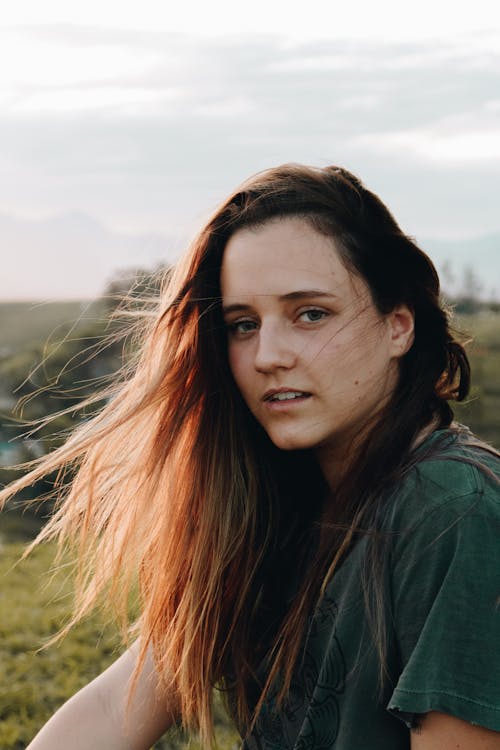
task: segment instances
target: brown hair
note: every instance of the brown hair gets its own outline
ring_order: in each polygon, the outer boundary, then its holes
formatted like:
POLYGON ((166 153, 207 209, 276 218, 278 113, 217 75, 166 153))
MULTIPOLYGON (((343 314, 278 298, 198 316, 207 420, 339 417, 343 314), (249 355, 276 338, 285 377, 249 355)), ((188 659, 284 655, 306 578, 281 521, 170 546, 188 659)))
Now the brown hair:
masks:
MULTIPOLYGON (((239 728, 249 728, 273 679, 281 678, 281 698, 287 693, 302 645, 307 619, 339 563, 361 529, 375 531, 386 490, 403 474, 416 434, 434 418, 444 427, 453 419, 448 399, 463 399, 469 387, 469 365, 463 349, 450 332, 448 317, 440 304, 438 276, 430 260, 401 230, 383 203, 344 168, 288 165, 265 171, 248 180, 215 212, 163 289, 156 315, 145 322, 140 354, 126 380, 115 387, 103 411, 77 429, 65 445, 48 456, 24 478, 2 493, 0 500, 57 467, 78 466, 76 477, 37 541, 54 537, 78 545, 80 566, 74 623, 89 611, 105 591, 126 618, 127 596, 138 577, 141 612, 134 629, 141 642, 141 660, 150 644, 165 688, 179 692, 184 724, 199 726, 206 742, 212 737, 212 687, 218 685, 226 688, 239 728), (221 311, 219 277, 225 245, 235 230, 289 215, 304 217, 317 230, 334 238, 346 265, 367 282, 380 313, 390 312, 397 304, 407 304, 415 314, 415 341, 401 363, 398 387, 337 491, 343 517, 327 518, 318 532, 321 506, 326 490, 317 466, 308 451, 291 454, 277 450, 248 411, 230 373, 226 351, 226 333, 221 311), (281 575, 296 579, 287 593, 280 584, 281 575)), ((376 578, 366 579, 366 598, 383 669, 385 657, 383 595, 376 578)), ((374 544, 371 555, 380 568, 381 548, 374 544)))

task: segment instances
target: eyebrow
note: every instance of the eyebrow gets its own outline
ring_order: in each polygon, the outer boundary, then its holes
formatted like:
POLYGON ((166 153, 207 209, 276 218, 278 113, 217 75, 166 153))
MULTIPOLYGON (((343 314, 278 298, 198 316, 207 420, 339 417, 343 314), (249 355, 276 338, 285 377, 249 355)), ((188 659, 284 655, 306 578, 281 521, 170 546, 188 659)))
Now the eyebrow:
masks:
MULTIPOLYGON (((291 301, 309 298, 327 298, 332 299, 338 297, 331 292, 327 292, 323 290, 315 289, 307 289, 305 290, 299 290, 282 295, 278 298, 280 302, 283 301, 291 301)), ((236 303, 227 306, 223 306, 223 313, 226 314, 234 312, 238 312, 245 311, 251 308, 251 305, 236 303)))

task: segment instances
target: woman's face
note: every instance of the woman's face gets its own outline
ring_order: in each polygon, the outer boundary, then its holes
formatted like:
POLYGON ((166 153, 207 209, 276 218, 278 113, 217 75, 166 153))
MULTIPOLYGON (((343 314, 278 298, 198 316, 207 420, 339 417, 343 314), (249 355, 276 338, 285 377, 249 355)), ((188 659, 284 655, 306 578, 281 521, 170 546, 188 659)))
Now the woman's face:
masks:
POLYGON ((335 247, 334 240, 319 233, 304 219, 292 217, 272 220, 258 227, 239 230, 229 240, 223 257, 221 280, 224 315, 228 332, 229 363, 236 383, 249 408, 276 446, 282 449, 316 449, 322 455, 333 459, 348 448, 393 392, 398 379, 398 359, 410 348, 413 338, 413 318, 406 307, 397 308, 389 315, 381 315, 374 305, 367 284, 345 267, 335 247))

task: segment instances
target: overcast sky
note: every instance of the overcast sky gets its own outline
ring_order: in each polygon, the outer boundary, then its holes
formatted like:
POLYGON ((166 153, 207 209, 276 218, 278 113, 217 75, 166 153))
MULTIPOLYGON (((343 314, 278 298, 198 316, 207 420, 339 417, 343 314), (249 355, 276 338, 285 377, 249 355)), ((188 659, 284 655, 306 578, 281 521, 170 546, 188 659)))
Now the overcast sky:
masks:
POLYGON ((207 3, 52 2, 47 0, 2 7, 0 38, 0 237, 2 244, 1 298, 95 295, 113 267, 172 258, 223 197, 248 175, 279 162, 298 161, 319 165, 337 162, 353 170, 388 203, 405 230, 419 238, 460 239, 500 234, 500 10, 496 2, 477 0, 467 9, 451 2, 326 2, 292 3, 255 1, 250 5, 218 1, 207 3))

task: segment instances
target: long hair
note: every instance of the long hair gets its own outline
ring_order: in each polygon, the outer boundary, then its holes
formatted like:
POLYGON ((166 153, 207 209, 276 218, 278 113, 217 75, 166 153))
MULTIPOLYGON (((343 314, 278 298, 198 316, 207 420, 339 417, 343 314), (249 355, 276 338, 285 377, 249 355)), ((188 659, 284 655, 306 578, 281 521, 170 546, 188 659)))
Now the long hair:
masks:
MULTIPOLYGON (((416 435, 434 418, 441 427, 452 421, 449 399, 464 399, 469 387, 469 366, 463 348, 451 335, 447 313, 440 304, 438 276, 430 260, 401 229, 382 202, 345 169, 284 165, 253 176, 222 204, 193 243, 163 289, 154 318, 145 321, 141 350, 128 376, 113 391, 102 411, 77 429, 66 444, 42 460, 28 475, 2 492, 0 500, 58 467, 63 489, 65 468, 78 469, 70 488, 61 492, 55 512, 34 543, 51 538, 76 545, 80 562, 74 623, 86 614, 105 593, 125 620, 129 593, 137 585, 141 612, 133 627, 141 647, 136 675, 150 646, 163 687, 178 693, 184 725, 199 727, 207 744, 212 736, 212 688, 218 685, 226 690, 239 727, 248 731, 272 682, 280 676, 282 698, 286 695, 301 651, 308 617, 338 566, 361 530, 374 530, 386 490, 405 471, 416 435), (385 314, 399 304, 409 305, 415 316, 415 341, 401 363, 397 388, 336 490, 342 517, 321 516, 326 487, 315 461, 307 451, 290 453, 277 450, 251 415, 235 385, 228 364, 219 277, 225 245, 235 231, 284 216, 301 216, 320 232, 335 239, 345 266, 366 280, 378 311, 385 314)), ((385 654, 382 589, 376 580, 365 587, 382 668, 385 654)), ((380 561, 380 548, 374 544, 373 558, 380 561)))

